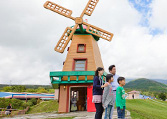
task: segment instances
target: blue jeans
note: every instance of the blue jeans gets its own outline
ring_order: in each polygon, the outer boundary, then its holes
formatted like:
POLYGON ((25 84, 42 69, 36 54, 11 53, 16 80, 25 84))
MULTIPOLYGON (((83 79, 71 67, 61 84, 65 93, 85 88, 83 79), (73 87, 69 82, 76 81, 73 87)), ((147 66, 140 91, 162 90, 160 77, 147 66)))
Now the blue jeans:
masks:
POLYGON ((108 105, 106 109, 105 107, 105 114, 104 119, 111 119, 111 115, 112 105, 108 105))
POLYGON ((114 96, 113 105, 111 112, 111 116, 110 114, 111 118, 112 119, 113 114, 114 110, 115 103, 116 97, 116 91, 113 91, 114 96))
POLYGON ((120 107, 117 107, 117 109, 118 119, 125 119, 125 105, 121 111, 120 107))

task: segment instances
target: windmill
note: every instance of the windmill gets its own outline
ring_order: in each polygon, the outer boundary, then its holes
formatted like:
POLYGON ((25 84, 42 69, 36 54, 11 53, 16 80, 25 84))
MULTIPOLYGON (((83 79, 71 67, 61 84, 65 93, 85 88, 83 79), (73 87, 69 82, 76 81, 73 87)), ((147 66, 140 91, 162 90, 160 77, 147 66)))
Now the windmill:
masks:
POLYGON ((55 51, 62 53, 63 53, 68 44, 72 37, 78 26, 78 24, 82 32, 82 24, 87 26, 86 31, 87 32, 101 38, 106 40, 111 41, 113 34, 109 32, 97 27, 87 23, 83 21, 83 16, 86 15, 91 16, 99 0, 89 0, 89 1, 86 6, 82 13, 81 13, 80 17, 72 17, 72 11, 61 6, 52 2, 48 1, 44 4, 44 6, 45 8, 57 13, 71 19, 75 21, 75 26, 73 28, 69 27, 66 28, 63 34, 57 44, 55 48, 55 51))
POLYGON ((83 21, 83 16, 86 15, 91 16, 99 0, 89 0, 85 8, 81 14, 80 17, 72 17, 72 11, 54 3, 49 1, 47 1, 44 5, 45 8, 64 16, 71 19, 75 21, 75 25, 72 27, 67 27, 64 32, 57 44, 54 50, 60 53, 63 53, 68 44, 71 39, 72 41, 68 50, 67 56, 65 61, 63 64, 63 69, 62 71, 58 71, 50 72, 51 84, 52 82, 53 88, 57 83, 59 86, 59 107, 58 112, 70 112, 72 108, 71 108, 73 104, 71 103, 72 98, 77 97, 77 110, 81 111, 85 110, 90 111, 95 111, 95 108, 93 103, 92 102, 92 88, 94 73, 97 67, 103 67, 103 62, 102 64, 101 56, 97 42, 100 38, 105 39, 103 40, 111 41, 113 36, 113 34, 109 32, 83 21), (87 106, 86 107, 85 102, 87 102, 87 106))

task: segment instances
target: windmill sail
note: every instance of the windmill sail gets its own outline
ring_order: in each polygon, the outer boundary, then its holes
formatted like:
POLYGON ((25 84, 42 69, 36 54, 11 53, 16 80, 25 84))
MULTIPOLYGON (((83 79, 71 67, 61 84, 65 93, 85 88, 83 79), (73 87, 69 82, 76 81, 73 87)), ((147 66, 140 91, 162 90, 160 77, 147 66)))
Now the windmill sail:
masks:
POLYGON ((52 2, 48 1, 46 2, 45 2, 44 6, 45 8, 57 13, 64 16, 74 20, 74 19, 75 18, 71 17, 72 11, 61 6, 52 2))
POLYGON ((63 34, 57 44, 55 48, 55 51, 62 53, 63 53, 65 49, 72 37, 74 33, 77 28, 78 25, 75 25, 74 28, 68 27, 66 28, 63 34))
POLYGON ((87 16, 91 16, 91 15, 93 12, 96 6, 99 1, 100 0, 89 0, 89 3, 88 1, 87 5, 80 16, 75 18, 70 15, 72 15, 72 11, 63 7, 59 5, 49 1, 45 2, 44 6, 45 8, 57 13, 64 16, 69 18, 75 21, 75 25, 74 28, 69 27, 68 26, 65 30, 63 34, 57 44, 55 48, 55 51, 62 53, 63 53, 65 49, 72 37, 74 33, 78 26, 79 25, 81 26, 82 24, 87 26, 86 32, 87 32, 103 39, 110 41, 112 40, 113 34, 102 29, 95 26, 89 24, 85 22, 83 22, 83 18, 84 14, 89 15, 87 16))
POLYGON ((106 40, 111 41, 113 36, 113 34, 109 32, 95 26, 89 24, 85 22, 82 23, 87 26, 86 31, 87 32, 101 38, 106 40))
POLYGON ((85 9, 85 13, 86 15, 91 16, 91 15, 93 12, 99 0, 89 0, 89 1, 85 9))

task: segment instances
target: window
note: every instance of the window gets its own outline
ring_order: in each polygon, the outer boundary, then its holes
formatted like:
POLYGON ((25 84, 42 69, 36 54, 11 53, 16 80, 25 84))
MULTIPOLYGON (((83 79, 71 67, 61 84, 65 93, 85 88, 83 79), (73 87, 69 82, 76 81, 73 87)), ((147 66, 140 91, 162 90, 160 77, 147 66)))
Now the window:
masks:
POLYGON ((85 53, 86 51, 86 44, 78 44, 77 48, 77 52, 80 53, 85 53))
POLYGON ((74 59, 73 71, 86 71, 87 69, 87 59, 74 59))

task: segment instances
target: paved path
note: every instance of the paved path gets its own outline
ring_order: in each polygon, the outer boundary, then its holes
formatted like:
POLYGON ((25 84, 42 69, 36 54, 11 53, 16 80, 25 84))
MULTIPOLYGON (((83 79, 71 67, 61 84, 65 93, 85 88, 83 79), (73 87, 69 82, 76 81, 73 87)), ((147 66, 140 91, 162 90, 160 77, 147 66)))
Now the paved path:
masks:
MULTIPOLYGON (((79 111, 75 112, 74 112, 59 114, 56 113, 58 112, 44 113, 30 114, 20 115, 12 117, 6 117, 2 119, 49 119, 47 118, 52 119, 52 118, 54 119, 60 117, 76 117, 73 119, 94 119, 95 112, 79 111)), ((115 109, 114 112, 113 119, 117 119, 117 113, 115 109)), ((131 119, 130 116, 130 115, 129 111, 125 112, 127 113, 126 116, 127 114, 126 118, 127 117, 126 119, 131 119)), ((103 115, 103 119, 104 119, 104 113, 103 115)))

